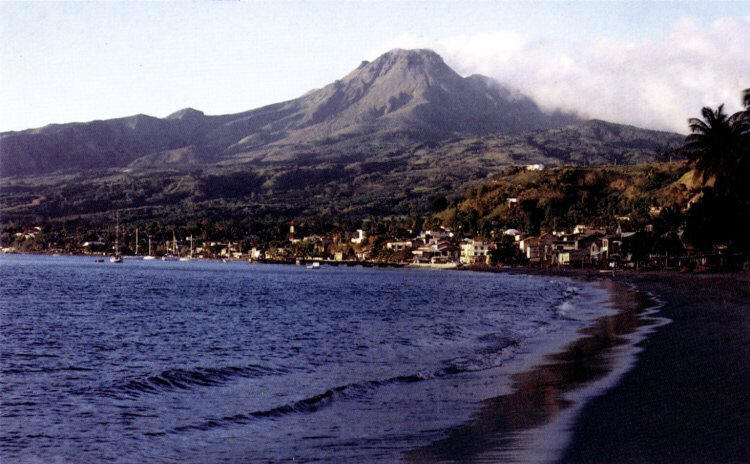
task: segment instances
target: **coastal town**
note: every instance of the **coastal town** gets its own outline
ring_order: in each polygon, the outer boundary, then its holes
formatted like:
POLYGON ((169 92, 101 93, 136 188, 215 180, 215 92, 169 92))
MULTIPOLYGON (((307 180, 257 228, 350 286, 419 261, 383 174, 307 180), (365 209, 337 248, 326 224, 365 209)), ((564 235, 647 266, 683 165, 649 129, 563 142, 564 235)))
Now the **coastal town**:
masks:
MULTIPOLYGON (((203 259, 288 264, 311 264, 424 267, 445 269, 466 268, 475 269, 518 266, 547 268, 552 267, 601 269, 664 270, 699 270, 742 269, 748 266, 747 256, 727 253, 720 247, 710 254, 696 252, 683 242, 677 233, 659 233, 652 224, 634 228, 628 216, 620 216, 616 225, 609 228, 580 224, 569 230, 543 232, 535 236, 514 228, 494 230, 487 236, 462 236, 459 232, 440 226, 425 230, 405 230, 403 236, 389 236, 357 229, 349 233, 315 234, 299 234, 295 221, 290 221, 286 240, 264 243, 255 235, 249 234, 242 240, 213 241, 196 239, 192 236, 178 237, 173 231, 171 240, 157 242, 135 229, 123 234, 126 238, 122 240, 117 236, 113 242, 104 237, 76 243, 65 237, 65 244, 52 242, 41 225, 3 236, 1 253, 26 253, 84 255, 100 257, 120 255, 128 259, 189 261, 203 259)), ((660 211, 654 207, 652 214, 657 217, 660 211)))
MULTIPOLYGON (((302 202, 285 196, 289 189, 278 187, 279 200, 264 205, 258 192, 244 190, 262 178, 242 171, 207 176, 191 173, 176 180, 175 189, 186 189, 170 200, 159 192, 162 184, 172 185, 168 175, 145 182, 124 170, 117 187, 68 204, 73 193, 61 190, 37 195, 24 183, 7 190, 17 195, 0 226, 1 253, 88 255, 118 263, 127 258, 189 261, 195 259, 280 263, 451 268, 551 267, 607 270, 734 271, 750 269, 749 246, 747 129, 750 88, 742 93, 745 110, 729 116, 722 107, 701 109, 706 122, 691 118, 691 135, 667 156, 655 154, 653 162, 632 165, 616 163, 585 166, 574 164, 513 163, 484 178, 458 188, 408 186, 404 180, 388 194, 374 195, 384 187, 376 182, 365 185, 335 181, 305 187, 302 202), (351 195, 361 195, 363 200, 354 208, 351 195), (32 209, 50 199, 49 208, 32 209), (219 191, 232 193, 226 197, 213 195, 219 191)), ((288 174, 299 181, 309 173, 292 169, 288 174)), ((597 132, 607 128, 597 121, 590 124, 597 132)))

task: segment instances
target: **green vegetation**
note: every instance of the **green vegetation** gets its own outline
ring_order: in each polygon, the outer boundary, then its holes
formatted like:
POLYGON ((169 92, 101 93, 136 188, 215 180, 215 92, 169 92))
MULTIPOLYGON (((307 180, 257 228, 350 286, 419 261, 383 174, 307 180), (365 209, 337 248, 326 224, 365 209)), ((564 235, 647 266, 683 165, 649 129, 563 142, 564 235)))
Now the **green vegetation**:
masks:
POLYGON ((569 230, 579 223, 611 231, 623 224, 636 231, 648 226, 662 239, 670 241, 679 236, 685 245, 697 251, 708 252, 719 250, 744 253, 750 250, 750 89, 744 92, 745 110, 729 116, 724 113, 722 105, 715 110, 702 108, 703 120, 690 119, 691 132, 681 152, 688 156, 689 161, 643 164, 634 166, 566 167, 530 172, 520 167, 508 168, 497 178, 469 189, 462 200, 437 215, 446 225, 467 235, 490 236, 491 232, 514 227, 532 235, 559 230, 569 230))
POLYGON ((685 152, 693 162, 702 184, 697 200, 688 213, 686 224, 686 238, 704 251, 720 246, 726 246, 729 250, 750 251, 750 89, 746 89, 743 95, 744 110, 729 116, 725 114, 721 104, 715 111, 710 108, 702 108, 703 119, 690 119, 691 132, 686 141, 685 152))
POLYGON ((247 160, 241 164, 216 165, 193 170, 161 169, 102 170, 29 177, 0 178, 2 222, 24 226, 80 220, 90 223, 92 227, 103 227, 119 211, 124 224, 157 220, 166 225, 180 226, 189 221, 220 221, 225 219, 282 220, 304 217, 336 219, 344 216, 355 220, 396 215, 423 216, 445 209, 447 203, 457 201, 466 187, 502 173, 507 166, 536 163, 557 166, 567 163, 596 165, 601 163, 620 164, 649 161, 664 153, 679 157, 679 152, 668 150, 678 145, 678 136, 595 121, 574 126, 515 135, 500 134, 417 144, 402 148, 392 143, 379 143, 355 137, 329 145, 311 145, 308 152, 290 150, 284 160, 281 150, 270 160, 266 158, 247 160))
POLYGON ((687 203, 690 189, 680 180, 691 169, 686 162, 644 164, 634 166, 568 167, 531 171, 517 167, 509 168, 500 176, 482 185, 470 188, 462 201, 438 214, 446 226, 472 234, 487 236, 494 230, 513 228, 532 234, 571 229, 578 224, 614 229, 625 216, 632 227, 641 227, 654 221, 655 211, 664 216, 676 215, 687 203))

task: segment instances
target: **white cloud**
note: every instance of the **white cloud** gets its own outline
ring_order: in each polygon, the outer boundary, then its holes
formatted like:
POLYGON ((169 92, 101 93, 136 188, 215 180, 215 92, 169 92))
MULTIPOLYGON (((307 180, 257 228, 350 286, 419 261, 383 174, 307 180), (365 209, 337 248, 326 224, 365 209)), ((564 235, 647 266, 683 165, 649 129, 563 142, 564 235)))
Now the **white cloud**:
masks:
POLYGON ((513 31, 505 30, 435 39, 412 35, 401 36, 377 51, 381 52, 386 48, 430 48, 441 54, 447 63, 462 75, 478 73, 488 75, 531 96, 545 109, 573 110, 585 116, 651 128, 687 132, 687 118, 698 115, 702 106, 725 103, 729 112, 739 110, 740 91, 750 86, 750 18, 722 18, 705 25, 692 18, 682 18, 674 23, 661 37, 632 41, 601 37, 586 43, 578 43, 550 37, 533 40, 513 31))

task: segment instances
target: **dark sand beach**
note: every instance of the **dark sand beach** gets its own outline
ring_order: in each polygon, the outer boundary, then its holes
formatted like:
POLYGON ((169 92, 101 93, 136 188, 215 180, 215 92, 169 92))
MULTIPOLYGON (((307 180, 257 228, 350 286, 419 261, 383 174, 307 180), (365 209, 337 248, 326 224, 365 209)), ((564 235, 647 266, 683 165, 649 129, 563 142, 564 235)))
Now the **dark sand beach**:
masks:
POLYGON ((602 395, 587 402, 575 422, 572 439, 561 461, 568 463, 663 462, 696 463, 750 463, 750 282, 746 277, 735 275, 647 274, 626 274, 614 278, 635 284, 639 290, 651 292, 664 302, 659 314, 670 319, 672 323, 662 326, 639 344, 643 348, 633 369, 627 372, 618 384, 602 395))
POLYGON ((448 437, 407 454, 408 462, 547 462, 554 459, 564 463, 664 462, 721 463, 749 462, 750 419, 750 280, 737 274, 711 275, 652 273, 619 273, 615 275, 573 271, 559 273, 576 279, 599 281, 610 293, 615 314, 601 318, 562 351, 546 356, 542 363, 515 375, 512 393, 484 401, 484 406, 470 421, 452 430, 448 437))
POLYGON ((567 442, 570 417, 584 401, 606 387, 600 383, 609 381, 625 368, 635 351, 634 340, 650 328, 664 323, 663 319, 652 317, 653 309, 658 303, 645 292, 635 291, 628 285, 610 280, 596 283, 608 290, 614 314, 599 318, 594 324, 579 332, 580 337, 566 346, 562 351, 546 355, 542 362, 512 376, 512 393, 485 400, 483 406, 470 421, 452 430, 446 438, 411 452, 407 456, 408 462, 544 462, 561 455, 567 442))

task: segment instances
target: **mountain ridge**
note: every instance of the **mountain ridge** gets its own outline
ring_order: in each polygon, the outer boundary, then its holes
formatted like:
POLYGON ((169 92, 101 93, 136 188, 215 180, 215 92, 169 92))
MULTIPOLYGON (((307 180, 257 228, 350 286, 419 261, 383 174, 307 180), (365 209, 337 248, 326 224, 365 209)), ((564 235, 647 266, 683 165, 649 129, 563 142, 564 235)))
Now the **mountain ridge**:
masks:
POLYGON ((186 150, 199 155, 203 163, 208 164, 263 147, 287 146, 354 136, 403 134, 408 143, 493 132, 511 132, 550 127, 574 120, 573 116, 544 114, 530 99, 515 94, 498 83, 482 76, 462 77, 445 64, 441 57, 432 51, 395 49, 370 62, 364 62, 341 79, 297 98, 238 113, 223 115, 207 115, 193 108, 184 108, 162 118, 141 114, 126 117, 78 123, 53 124, 38 128, 0 133, 0 175, 36 175, 64 169, 97 169, 127 166, 139 158, 171 150, 186 150))
MULTIPOLYGON (((0 133, 0 177, 43 175, 60 171, 75 172, 108 169, 200 169, 215 165, 245 165, 249 163, 289 163, 303 165, 323 159, 359 157, 364 161, 380 152, 403 151, 416 144, 491 135, 515 135, 537 131, 567 130, 572 140, 582 135, 596 140, 596 130, 575 116, 563 113, 545 113, 529 98, 487 77, 479 75, 460 76, 434 51, 393 49, 370 62, 364 61, 345 76, 319 89, 313 90, 297 98, 238 113, 210 116, 195 108, 183 108, 163 118, 140 114, 119 118, 78 123, 53 124, 38 128, 0 133)), ((601 131, 610 137, 609 144, 630 144, 635 138, 633 131, 640 133, 639 149, 647 145, 646 139, 657 140, 664 147, 651 147, 655 150, 674 148, 680 136, 664 137, 664 133, 608 123, 601 131), (618 134, 629 134, 630 140, 618 140, 618 134)), ((642 157, 597 158, 598 162, 631 162, 642 157)), ((565 155, 561 158, 575 163, 577 158, 565 155)))

